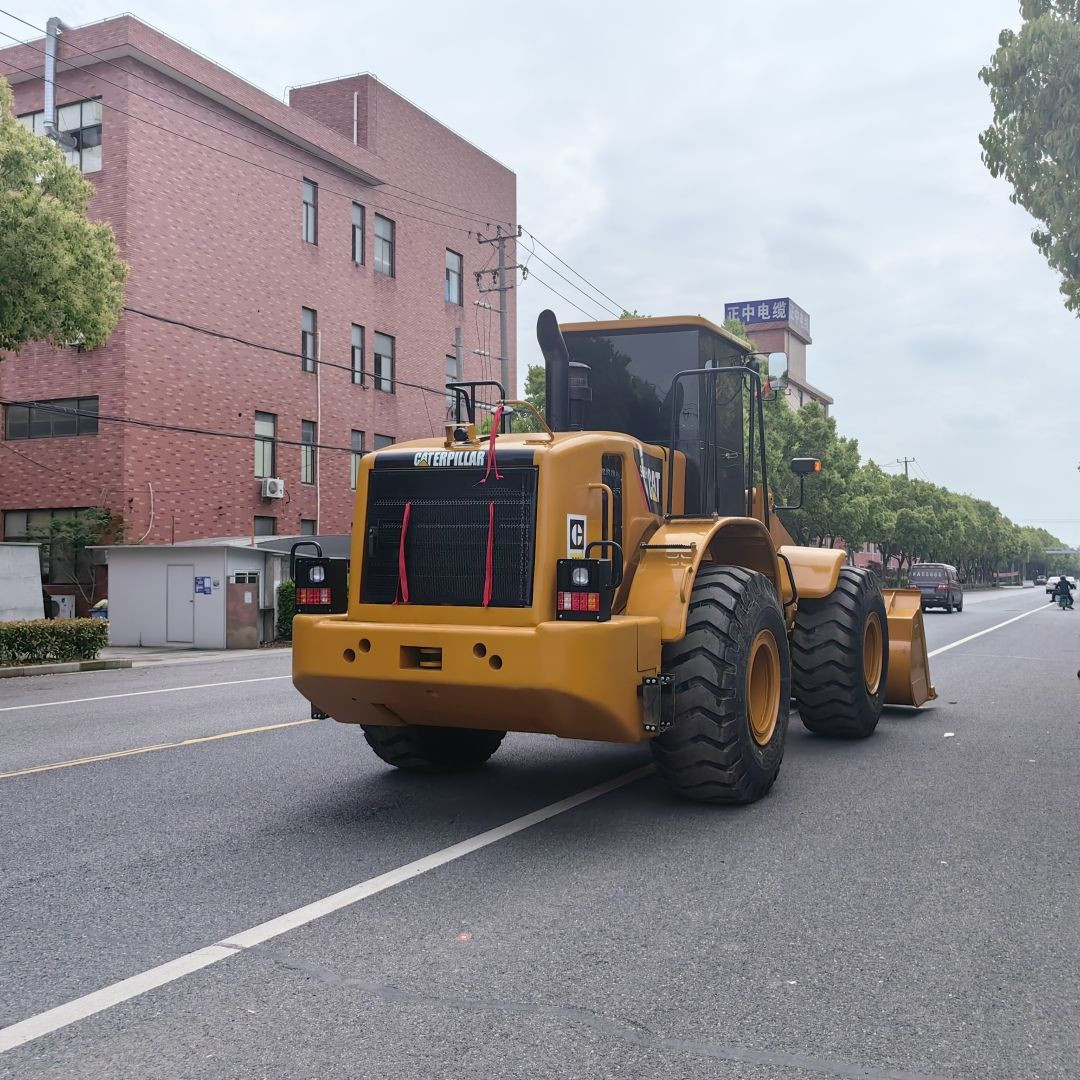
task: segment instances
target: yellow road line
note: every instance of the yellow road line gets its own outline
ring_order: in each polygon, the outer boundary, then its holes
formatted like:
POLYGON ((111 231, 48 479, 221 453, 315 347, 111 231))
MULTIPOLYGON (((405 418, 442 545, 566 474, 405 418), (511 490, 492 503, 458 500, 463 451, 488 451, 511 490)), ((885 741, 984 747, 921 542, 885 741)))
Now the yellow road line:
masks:
POLYGON ((13 771, 0 773, 0 780, 53 770, 66 768, 168 749, 185 747, 239 736, 259 733, 313 723, 314 719, 303 719, 296 721, 286 722, 232 731, 214 735, 188 739, 177 742, 151 745, 44 765, 13 771))

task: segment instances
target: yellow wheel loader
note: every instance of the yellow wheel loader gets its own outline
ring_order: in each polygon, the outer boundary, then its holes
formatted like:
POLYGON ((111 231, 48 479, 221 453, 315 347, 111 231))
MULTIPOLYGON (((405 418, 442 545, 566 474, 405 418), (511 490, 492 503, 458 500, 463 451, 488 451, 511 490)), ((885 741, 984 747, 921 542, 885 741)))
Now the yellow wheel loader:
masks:
MULTIPOLYGON (((545 359, 547 398, 544 418, 527 403, 502 400, 487 414, 478 400, 482 384, 450 383, 457 405, 443 438, 396 445, 365 456, 358 469, 351 559, 293 555, 298 616, 294 620, 293 681, 317 714, 360 727, 375 754, 398 768, 439 772, 479 766, 494 753, 508 730, 614 742, 650 742, 659 774, 674 790, 696 800, 746 803, 768 792, 780 768, 792 700, 805 727, 823 736, 863 738, 873 733, 884 702, 918 706, 932 697, 918 591, 882 591, 871 572, 846 565, 844 551, 797 546, 782 525, 768 487, 760 378, 746 344, 701 317, 652 318, 560 326, 547 310, 538 320, 538 339, 545 359), (533 432, 511 433, 509 419, 531 414, 533 432), (477 431, 486 414, 491 433, 477 431)), ((821 465, 806 457, 791 464, 801 483, 821 465)))

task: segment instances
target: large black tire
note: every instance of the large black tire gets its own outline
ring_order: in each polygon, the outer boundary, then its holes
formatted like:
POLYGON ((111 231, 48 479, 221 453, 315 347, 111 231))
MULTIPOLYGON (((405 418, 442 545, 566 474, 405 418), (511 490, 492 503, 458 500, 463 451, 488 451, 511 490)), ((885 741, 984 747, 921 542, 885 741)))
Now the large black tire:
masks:
POLYGON ((866 738, 874 732, 881 713, 888 672, 888 626, 882 593, 876 577, 864 568, 842 567, 836 588, 827 598, 799 600, 792 640, 793 695, 803 724, 815 734, 848 738, 866 738))
POLYGON ((781 605, 771 583, 762 575, 738 567, 706 566, 699 571, 691 596, 685 637, 664 649, 663 667, 675 680, 674 725, 651 742, 659 776, 675 791, 694 800, 724 803, 748 803, 765 796, 777 777, 783 754, 789 714, 790 668, 787 637, 781 605))
POLYGON ((363 731, 368 744, 381 759, 391 765, 404 770, 434 773, 462 771, 478 767, 483 764, 495 753, 505 736, 506 731, 413 725, 399 726, 364 726, 363 731))

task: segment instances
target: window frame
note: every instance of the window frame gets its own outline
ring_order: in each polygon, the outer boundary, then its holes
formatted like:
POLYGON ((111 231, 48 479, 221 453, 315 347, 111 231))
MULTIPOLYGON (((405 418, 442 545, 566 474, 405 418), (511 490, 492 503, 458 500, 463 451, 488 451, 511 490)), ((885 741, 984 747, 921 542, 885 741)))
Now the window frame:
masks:
MULTIPOLYGON (((66 160, 84 174, 103 170, 103 154, 91 155, 94 164, 87 167, 85 151, 102 147, 102 98, 98 96, 65 103, 56 107, 56 129, 58 133, 70 136, 75 144, 73 149, 63 149, 66 160), (63 126, 60 121, 61 111, 79 107, 78 127, 63 126), (91 117, 86 117, 86 106, 93 106, 91 117)), ((15 119, 34 135, 45 136, 44 110, 18 115, 15 119)))
POLYGON ((354 264, 358 266, 365 266, 366 222, 366 206, 354 201, 352 205, 352 259, 354 264))
POLYGON ((395 394, 396 340, 394 336, 376 331, 373 349, 373 385, 378 392, 395 394), (389 353, 381 352, 379 346, 380 337, 390 343, 389 353), (389 377, 386 376, 384 366, 387 360, 389 364, 389 377))
POLYGON ((276 438, 277 414, 256 410, 254 415, 255 451, 254 467, 256 479, 272 478, 277 476, 276 469, 276 438), (259 425, 261 420, 264 424, 269 417, 271 431, 270 435, 260 434, 259 425), (260 458, 265 468, 265 463, 267 455, 269 456, 269 472, 260 472, 260 458))
POLYGON ((378 213, 374 213, 374 244, 373 263, 375 271, 391 278, 396 277, 396 221, 378 213), (380 231, 381 222, 389 226, 389 236, 383 236, 380 231))
POLYGON ((364 430, 352 429, 351 434, 351 444, 352 452, 350 465, 351 475, 351 489, 356 490, 357 480, 361 460, 366 453, 366 435, 364 430))
POLYGON ((86 511, 88 507, 59 508, 36 508, 3 510, 2 517, 4 542, 38 544, 43 585, 72 584, 92 581, 93 572, 89 551, 84 549, 76 556, 62 543, 54 544, 51 539, 37 537, 31 534, 31 529, 45 529, 49 526, 43 521, 31 526, 30 519, 33 514, 40 518, 47 515, 47 521, 72 518, 86 511), (21 532, 12 531, 9 520, 17 515, 23 515, 23 527, 21 532))
POLYGON ((396 440, 395 437, 376 433, 373 437, 373 450, 379 450, 384 449, 395 444, 396 440))
MULTIPOLYGON (((462 381, 463 376, 461 371, 462 363, 459 357, 455 354, 445 354, 445 361, 446 383, 462 381), (453 364, 454 371, 453 375, 449 370, 451 363, 453 364)), ((454 392, 447 390, 445 402, 448 417, 454 408, 456 401, 456 396, 454 392)))
POLYGON ((302 371, 306 373, 315 373, 317 365, 317 359, 318 311, 315 309, 302 306, 301 327, 301 357, 302 371), (306 326, 310 320, 310 331, 306 326))
POLYGON ((364 353, 366 333, 364 326, 359 324, 351 324, 351 380, 354 385, 366 386, 366 379, 364 369, 364 353))
POLYGON ((444 301, 460 307, 463 306, 464 280, 463 255, 451 249, 446 249, 446 259, 444 289, 444 301), (457 260, 456 270, 450 266, 451 256, 457 260), (456 281, 456 300, 453 294, 456 281))
POLYGON ((309 420, 301 420, 300 449, 300 484, 311 485, 316 484, 317 474, 317 445, 318 439, 316 422, 309 420))
POLYGON ((252 530, 252 536, 277 536, 277 517, 272 515, 253 515, 252 530), (270 522, 270 532, 260 530, 258 522, 270 522))
POLYGON ((99 419, 100 399, 97 395, 74 398, 52 399, 30 403, 13 402, 4 406, 4 441, 27 441, 35 439, 95 436, 100 433, 99 419), (12 435, 13 413, 17 418, 20 412, 25 414, 25 418, 16 426, 26 433, 12 435), (49 416, 50 430, 46 433, 34 433, 35 423, 42 424, 49 416), (72 431, 54 430, 57 419, 74 426, 72 431), (57 412, 58 408, 70 412, 57 412), (37 419, 34 414, 43 414, 37 419), (83 414, 94 413, 93 417, 83 414))
POLYGON ((318 524, 317 519, 310 519, 300 518, 300 535, 309 535, 314 536, 318 534, 318 524), (305 528, 305 526, 310 526, 310 528, 305 528))
POLYGON ((302 180, 302 205, 303 209, 302 224, 302 241, 313 246, 318 246, 318 183, 304 176, 302 180))

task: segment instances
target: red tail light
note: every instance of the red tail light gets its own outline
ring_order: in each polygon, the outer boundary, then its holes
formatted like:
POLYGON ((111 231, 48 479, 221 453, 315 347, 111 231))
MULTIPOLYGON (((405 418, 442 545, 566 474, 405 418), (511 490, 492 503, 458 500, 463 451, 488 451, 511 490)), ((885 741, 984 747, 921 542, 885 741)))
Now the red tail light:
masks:
POLYGON ((327 587, 304 587, 296 589, 296 603, 303 606, 331 605, 331 589, 327 587))

